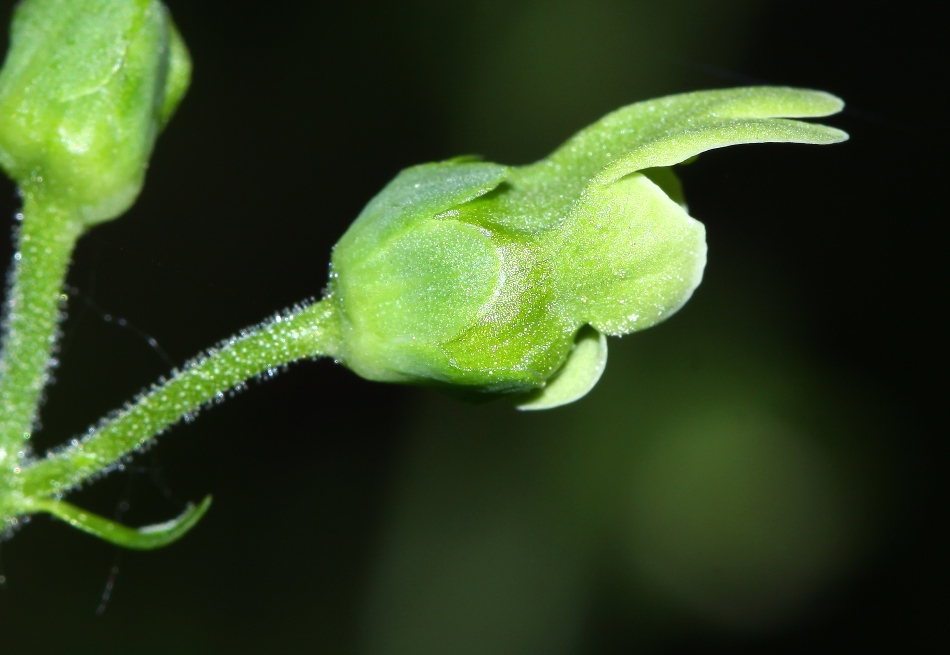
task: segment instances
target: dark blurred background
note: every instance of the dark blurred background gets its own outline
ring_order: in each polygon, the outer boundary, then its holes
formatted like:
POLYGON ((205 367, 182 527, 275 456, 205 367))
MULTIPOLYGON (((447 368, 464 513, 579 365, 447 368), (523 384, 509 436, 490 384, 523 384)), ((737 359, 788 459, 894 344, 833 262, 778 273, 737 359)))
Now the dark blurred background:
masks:
MULTIPOLYGON (((709 153, 681 171, 692 214, 706 223, 710 252, 705 281, 689 304, 666 325, 610 343, 610 362, 601 383, 582 402, 545 413, 521 414, 503 405, 468 406, 429 391, 368 383, 329 362, 305 363, 168 433, 133 465, 72 495, 77 504, 136 525, 167 519, 209 492, 216 498, 208 517, 182 541, 156 553, 123 552, 42 516, 0 546, 0 653, 139 653, 312 652, 368 654, 610 654, 938 652, 948 639, 946 402, 938 384, 947 365, 944 318, 946 214, 939 199, 948 142, 941 89, 947 78, 939 3, 911 3, 889 11, 868 3, 818 0, 371 1, 332 7, 292 1, 168 0, 196 63, 192 89, 156 150, 145 191, 128 215, 85 236, 70 273, 71 297, 55 384, 49 391, 38 449, 61 443, 202 349, 280 309, 322 293, 330 248, 368 199, 404 166, 472 152, 512 165, 541 158, 576 130, 625 103, 688 90, 765 83, 820 88, 844 97, 849 109, 827 121, 851 132, 851 142, 830 148, 762 144, 709 153)), ((3 180, 0 213, 11 218, 17 207, 13 186, 3 180)))

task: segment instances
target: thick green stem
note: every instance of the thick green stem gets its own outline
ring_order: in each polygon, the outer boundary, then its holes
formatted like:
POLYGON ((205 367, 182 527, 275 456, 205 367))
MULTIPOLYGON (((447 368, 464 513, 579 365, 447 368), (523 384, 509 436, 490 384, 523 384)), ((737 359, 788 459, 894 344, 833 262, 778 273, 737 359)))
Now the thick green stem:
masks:
POLYGON ((59 495, 87 479, 101 474, 174 423, 193 415, 209 402, 222 398, 231 389, 258 375, 270 373, 295 360, 320 356, 333 356, 338 351, 339 333, 338 320, 331 303, 326 300, 299 309, 243 333, 225 342, 218 348, 195 360, 92 431, 83 440, 75 440, 67 447, 23 469, 19 474, 22 498, 40 498, 59 495))
POLYGON ((0 471, 18 466, 33 431, 44 388, 47 384, 51 359, 56 340, 61 307, 63 283, 76 242, 82 231, 81 223, 71 214, 43 201, 39 189, 24 191, 24 206, 6 311, 4 337, 0 364, 0 471))

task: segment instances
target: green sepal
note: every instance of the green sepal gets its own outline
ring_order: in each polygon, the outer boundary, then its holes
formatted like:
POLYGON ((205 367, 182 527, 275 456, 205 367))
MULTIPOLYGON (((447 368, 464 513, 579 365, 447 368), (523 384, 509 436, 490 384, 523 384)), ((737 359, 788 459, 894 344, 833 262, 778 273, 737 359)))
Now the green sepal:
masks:
POLYGON ((514 403, 518 410, 541 410, 554 408, 571 403, 585 396, 598 382, 605 368, 607 359, 607 341, 605 335, 587 326, 579 332, 572 349, 562 367, 543 387, 520 398, 514 403))
POLYGON ((452 208, 488 192, 501 183, 510 169, 496 164, 466 161, 424 164, 404 170, 371 201, 333 249, 330 297, 339 310, 344 335, 343 362, 366 378, 382 381, 414 381, 432 378, 434 384, 446 377, 440 371, 450 366, 439 347, 476 320, 478 310, 492 293, 501 262, 487 235, 476 227, 452 219, 452 208))
POLYGON ((476 322, 479 309, 492 295, 502 262, 489 238, 473 226, 449 220, 431 220, 413 230, 404 231, 361 261, 347 265, 335 263, 334 270, 339 277, 332 296, 344 310, 341 314, 346 346, 342 354, 343 362, 364 377, 379 381, 402 382, 429 380, 433 383, 451 382, 451 365, 440 346, 476 322))
POLYGON ((414 166, 403 170, 369 202, 334 248, 333 259, 335 268, 352 264, 372 255, 390 239, 414 225, 486 193, 498 186, 508 174, 509 167, 491 163, 469 161, 464 158, 460 161, 437 162, 414 166))
POLYGON ((131 528, 92 513, 60 500, 40 500, 31 502, 33 509, 48 513, 80 530, 121 547, 139 550, 150 550, 166 546, 181 538, 194 527, 211 506, 212 498, 209 494, 197 505, 188 505, 183 513, 170 521, 138 528, 131 528))
POLYGON ((555 311, 553 272, 545 261, 546 256, 535 241, 521 242, 502 233, 492 233, 492 240, 500 265, 491 294, 477 311, 475 320, 455 338, 441 345, 441 349, 451 361, 453 384, 478 387, 482 392, 517 393, 538 388, 560 368, 572 346, 574 335, 579 325, 555 311))

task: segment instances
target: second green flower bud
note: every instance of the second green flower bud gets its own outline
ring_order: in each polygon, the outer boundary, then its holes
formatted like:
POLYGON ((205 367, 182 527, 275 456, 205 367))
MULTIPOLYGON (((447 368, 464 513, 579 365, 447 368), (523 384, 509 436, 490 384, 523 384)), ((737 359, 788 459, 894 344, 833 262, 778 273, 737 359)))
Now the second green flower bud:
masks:
POLYGON ((541 409, 564 404, 583 396, 598 379, 606 361, 606 335, 622 335, 655 325, 682 307, 701 280, 706 254, 704 227, 686 213, 678 180, 669 167, 710 149, 740 143, 764 142, 835 143, 847 137, 837 129, 777 117, 823 116, 840 110, 840 100, 821 92, 766 87, 683 94, 624 107, 579 133, 549 157, 526 167, 508 167, 464 158, 405 169, 370 202, 334 249, 328 298, 336 308, 342 336, 339 358, 357 373, 372 380, 430 385, 475 393, 508 395, 523 409, 541 409))
POLYGON ((171 116, 189 84, 191 66, 188 53, 164 5, 157 0, 24 0, 15 10, 11 31, 10 46, 0 77, 0 164, 25 193, 42 192, 45 200, 74 215, 87 227, 116 217, 128 209, 141 190, 149 158, 158 132, 171 116))

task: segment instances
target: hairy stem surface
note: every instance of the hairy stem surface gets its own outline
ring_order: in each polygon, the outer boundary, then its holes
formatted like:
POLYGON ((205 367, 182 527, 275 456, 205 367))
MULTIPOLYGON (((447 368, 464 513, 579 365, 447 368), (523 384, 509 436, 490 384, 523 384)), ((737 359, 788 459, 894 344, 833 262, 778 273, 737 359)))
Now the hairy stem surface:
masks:
POLYGON ((48 381, 50 364, 57 336, 60 309, 65 299, 62 295, 63 283, 76 242, 82 231, 81 224, 69 214, 41 200, 39 191, 26 191, 24 195, 24 203, 13 270, 6 308, 4 338, 0 360, 0 466, 5 470, 17 466, 27 452, 29 439, 33 432, 44 389, 48 381))
POLYGON ((295 360, 335 355, 339 339, 337 319, 331 304, 325 300, 302 308, 245 331, 191 362, 166 381, 161 382, 80 440, 76 439, 68 446, 24 468, 20 473, 21 493, 27 498, 57 496, 87 479, 107 471, 125 456, 133 452, 167 428, 182 419, 191 416, 208 403, 223 398, 228 391, 256 376, 274 371, 295 360))

